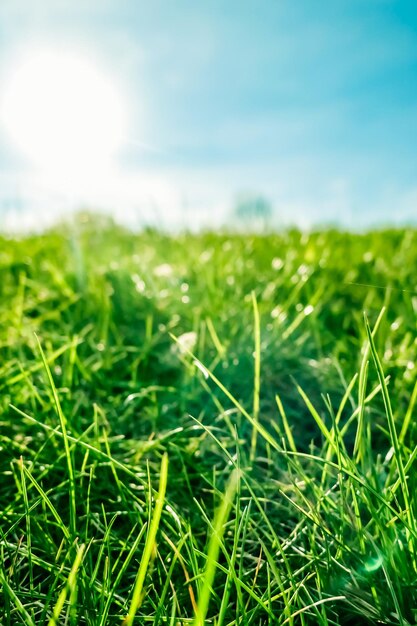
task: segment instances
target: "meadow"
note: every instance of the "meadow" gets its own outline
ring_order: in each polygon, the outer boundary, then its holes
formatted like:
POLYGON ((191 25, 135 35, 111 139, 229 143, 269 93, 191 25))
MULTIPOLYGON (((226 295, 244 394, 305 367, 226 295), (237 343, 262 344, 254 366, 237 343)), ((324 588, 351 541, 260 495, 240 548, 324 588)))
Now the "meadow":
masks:
POLYGON ((407 626, 417 624, 417 552, 416 481, 417 431, 415 418, 417 355, 417 230, 382 230, 357 235, 331 230, 307 234, 292 230, 274 234, 129 232, 104 218, 82 215, 70 224, 58 226, 44 234, 0 239, 0 546, 1 626, 209 625, 220 626, 385 624, 407 626))

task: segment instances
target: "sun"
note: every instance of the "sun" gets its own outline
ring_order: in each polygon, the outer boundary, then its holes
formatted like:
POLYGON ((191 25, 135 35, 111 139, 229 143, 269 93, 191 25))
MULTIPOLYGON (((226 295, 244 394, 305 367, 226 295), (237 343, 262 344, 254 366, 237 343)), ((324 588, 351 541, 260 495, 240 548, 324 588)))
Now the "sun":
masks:
POLYGON ((20 62, 11 73, 4 89, 1 105, 1 119, 13 145, 35 166, 44 171, 67 173, 96 171, 113 160, 122 145, 126 129, 126 114, 123 100, 114 80, 88 58, 56 50, 34 51, 20 62))

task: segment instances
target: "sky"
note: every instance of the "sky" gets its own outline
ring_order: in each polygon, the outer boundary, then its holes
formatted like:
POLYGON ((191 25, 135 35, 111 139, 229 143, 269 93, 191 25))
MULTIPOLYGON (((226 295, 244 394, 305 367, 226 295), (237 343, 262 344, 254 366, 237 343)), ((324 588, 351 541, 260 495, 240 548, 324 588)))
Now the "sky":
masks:
POLYGON ((20 59, 29 56, 41 46, 60 59, 62 51, 94 63, 118 91, 126 109, 126 128, 111 170, 89 176, 69 181, 46 171, 41 176, 34 161, 27 160, 0 124, 0 227, 40 223, 75 207, 88 206, 113 212, 119 220, 132 224, 141 219, 165 225, 215 225, 229 218, 240 193, 261 194, 271 202, 277 223, 306 227, 335 224, 350 228, 417 222, 417 3, 413 0, 222 0, 152 0, 2 0, 0 7, 0 94, 6 91, 20 59))

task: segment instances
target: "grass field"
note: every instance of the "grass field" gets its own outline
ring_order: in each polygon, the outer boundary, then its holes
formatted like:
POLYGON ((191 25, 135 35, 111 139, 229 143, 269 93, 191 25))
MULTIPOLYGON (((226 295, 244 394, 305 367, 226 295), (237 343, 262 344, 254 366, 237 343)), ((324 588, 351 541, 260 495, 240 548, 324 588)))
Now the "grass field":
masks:
POLYGON ((172 236, 148 230, 136 236, 104 220, 85 216, 46 234, 16 240, 3 238, 0 247, 0 385, 1 421, 0 544, 1 626, 164 625, 260 626, 267 624, 396 624, 403 626, 417 624, 417 553, 416 482, 417 431, 415 418, 417 346, 417 231, 384 231, 361 235, 332 231, 306 235, 293 230, 277 235, 187 234, 172 236))

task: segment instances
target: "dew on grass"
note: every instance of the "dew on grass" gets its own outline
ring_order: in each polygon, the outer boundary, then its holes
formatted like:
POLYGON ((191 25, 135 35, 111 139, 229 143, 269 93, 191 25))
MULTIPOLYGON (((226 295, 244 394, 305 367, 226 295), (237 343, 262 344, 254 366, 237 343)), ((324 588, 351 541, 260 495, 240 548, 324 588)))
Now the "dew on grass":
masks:
POLYGON ((311 272, 310 271, 309 267, 305 264, 302 264, 298 267, 297 272, 300 276, 309 276, 307 275, 311 272))
POLYGON ((281 306, 277 305, 272 311, 271 313, 271 317, 277 320, 281 325, 287 318, 287 313, 283 310, 281 306))
POLYGON ((214 252, 212 248, 210 249, 204 250, 201 254, 199 258, 202 263, 207 263, 212 259, 213 253, 214 252))
POLYGON ((199 361, 198 360, 194 360, 194 364, 202 373, 205 379, 208 379, 209 377, 209 372, 203 364, 199 361))
POLYGON ((314 306, 310 304, 304 308, 304 314, 305 316, 309 316, 314 310, 314 306))
POLYGON ((177 343, 172 346, 174 351, 178 350, 181 354, 185 354, 188 352, 193 350, 196 345, 197 341, 197 333, 194 331, 189 331, 191 332, 184 333, 177 338, 177 343))
POLYGON ((273 319, 278 318, 282 311, 282 310, 281 306, 277 305, 271 312, 271 316, 273 319))
POLYGON ((173 272, 173 269, 171 265, 167 263, 163 263, 154 268, 153 274, 157 277, 168 277, 172 276, 173 272))
POLYGON ((283 268, 284 264, 283 258, 275 257, 272 261, 271 265, 273 269, 277 271, 283 268))
POLYGON ((385 456, 384 461, 385 463, 389 463, 393 456, 395 451, 393 447, 391 446, 385 456))
POLYGON ((374 572, 381 568, 383 564, 383 559, 381 555, 378 555, 380 556, 370 558, 364 565, 365 570, 370 573, 374 572))
POLYGON ((132 274, 132 279, 135 285, 136 291, 140 292, 138 293, 142 293, 144 292, 146 287, 145 283, 138 274, 132 274))

